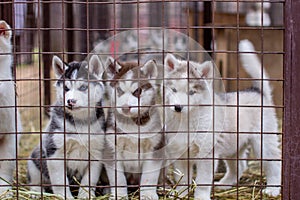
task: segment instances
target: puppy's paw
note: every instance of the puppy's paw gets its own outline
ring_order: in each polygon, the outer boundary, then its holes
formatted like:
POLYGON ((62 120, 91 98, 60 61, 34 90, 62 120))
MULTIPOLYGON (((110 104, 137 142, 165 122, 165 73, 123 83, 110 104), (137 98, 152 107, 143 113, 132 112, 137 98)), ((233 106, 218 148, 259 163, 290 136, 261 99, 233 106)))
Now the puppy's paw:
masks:
POLYGON ((275 197, 280 195, 280 187, 267 187, 267 188, 263 190, 263 194, 264 193, 270 196, 275 197))
POLYGON ((78 194, 78 198, 81 199, 90 199, 95 197, 95 194, 93 190, 90 191, 90 195, 88 190, 87 188, 83 189, 81 187, 78 194))
POLYGON ((147 191, 141 191, 141 195, 140 195, 142 200, 158 200, 159 198, 157 194, 155 193, 157 192, 147 191))
POLYGON ((211 200, 209 193, 208 195, 202 194, 199 195, 195 194, 194 200, 211 200))
POLYGON ((236 178, 235 180, 222 178, 220 181, 213 183, 215 184, 215 188, 223 190, 227 190, 232 188, 235 184, 236 186, 236 178))
POLYGON ((116 191, 113 189, 111 190, 109 199, 112 200, 120 199, 125 200, 129 199, 128 198, 127 189, 123 188, 121 188, 117 190, 117 197, 116 195, 116 191))

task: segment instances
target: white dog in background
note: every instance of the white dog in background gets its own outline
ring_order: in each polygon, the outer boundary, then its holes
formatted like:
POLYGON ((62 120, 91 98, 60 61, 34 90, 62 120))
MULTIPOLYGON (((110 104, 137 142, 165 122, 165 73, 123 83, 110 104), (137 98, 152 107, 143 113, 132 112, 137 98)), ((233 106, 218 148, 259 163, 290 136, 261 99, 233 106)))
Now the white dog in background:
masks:
POLYGON ((6 22, 1 20, 0 23, 0 120, 0 185, 0 194, 11 188, 11 184, 13 179, 13 173, 15 166, 16 161, 9 161, 6 159, 16 159, 16 151, 18 146, 18 142, 19 138, 17 133, 22 131, 20 116, 15 107, 16 105, 16 97, 15 84, 12 78, 12 73, 11 69, 12 65, 12 51, 11 38, 12 34, 10 26, 6 22))

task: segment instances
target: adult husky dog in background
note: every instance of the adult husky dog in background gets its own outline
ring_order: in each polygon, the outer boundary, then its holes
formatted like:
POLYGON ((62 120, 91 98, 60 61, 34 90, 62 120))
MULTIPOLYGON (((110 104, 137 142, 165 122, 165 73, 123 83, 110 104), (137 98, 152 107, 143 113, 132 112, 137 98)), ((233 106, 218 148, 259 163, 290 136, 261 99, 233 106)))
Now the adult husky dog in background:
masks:
POLYGON ((16 97, 15 84, 12 78, 12 74, 11 70, 12 64, 12 50, 11 39, 12 33, 8 24, 4 21, 0 20, 0 119, 0 168, 0 194, 10 188, 9 183, 12 183, 13 177, 13 171, 15 168, 15 161, 3 161, 6 159, 16 159, 16 149, 18 146, 18 138, 17 133, 22 131, 20 116, 18 112, 16 114, 16 108, 13 107, 16 106, 16 97))
MULTIPOLYGON (((210 199, 211 186, 204 186, 201 184, 212 184, 214 171, 213 162, 213 154, 212 149, 214 146, 214 157, 224 159, 227 167, 227 171, 224 177, 216 184, 225 185, 233 185, 245 169, 241 166, 238 173, 236 161, 231 159, 244 157, 246 149, 250 145, 253 150, 255 157, 259 159, 276 159, 279 161, 262 161, 263 168, 267 178, 267 187, 264 192, 272 196, 276 196, 280 194, 281 177, 281 153, 277 136, 278 128, 275 109, 271 107, 265 107, 261 108, 261 106, 273 106, 271 85, 268 81, 264 81, 262 85, 260 81, 253 81, 253 88, 245 91, 235 92, 223 94, 215 94, 214 99, 215 105, 231 105, 226 108, 225 118, 213 116, 211 107, 207 106, 212 104, 212 96, 213 86, 209 79, 213 79, 213 66, 212 62, 197 63, 189 60, 189 62, 175 58, 172 54, 167 54, 165 61, 165 73, 166 125, 167 129, 166 136, 169 156, 173 158, 180 150, 185 153, 180 157, 188 159, 186 150, 189 144, 189 157, 198 159, 189 161, 190 170, 188 168, 188 160, 178 160, 174 162, 174 167, 180 170, 185 175, 180 184, 188 184, 188 179, 191 183, 193 172, 193 165, 196 165, 197 173, 195 182, 199 185, 195 190, 194 198, 203 200, 210 199), (211 134, 212 121, 214 121, 214 141, 211 134), (177 131, 179 132, 174 140, 175 135, 167 132, 169 131, 177 131), (189 140, 187 136, 187 131, 189 131, 189 140), (241 134, 236 134, 238 130, 241 134)), ((254 51, 253 45, 247 40, 240 41, 241 60, 246 71, 253 79, 269 79, 264 69, 262 75, 261 63, 255 54, 246 52, 254 51)), ((219 112, 216 107, 214 112, 219 112)), ((214 166, 217 167, 216 161, 214 166)))
POLYGON ((155 107, 157 95, 157 87, 154 79, 158 77, 156 63, 152 60, 146 62, 143 66, 139 66, 134 62, 127 62, 119 63, 112 58, 108 58, 106 62, 108 78, 110 82, 108 84, 111 101, 111 105, 112 109, 109 113, 107 124, 106 140, 111 153, 109 158, 113 161, 108 161, 105 165, 111 188, 111 195, 117 198, 128 197, 127 185, 141 185, 140 192, 141 199, 159 199, 156 191, 160 170, 162 164, 162 160, 152 160, 160 157, 156 151, 162 147, 163 137, 160 116, 157 107, 155 107))
POLYGON ((45 131, 47 134, 43 135, 42 140, 40 145, 34 149, 31 155, 31 159, 28 163, 28 175, 29 183, 32 184, 31 189, 37 191, 43 189, 68 198, 74 198, 68 185, 73 182, 75 177, 80 183, 80 188, 78 194, 78 198, 87 198, 95 196, 94 190, 99 178, 102 167, 100 160, 102 160, 102 153, 105 141, 104 136, 104 126, 105 120, 102 105, 103 96, 105 92, 104 84, 101 79, 104 69, 98 57, 94 54, 90 59, 89 64, 86 62, 72 62, 68 64, 63 63, 58 57, 54 56, 52 65, 58 80, 56 83, 57 99, 51 111, 51 119, 45 131), (52 188, 38 187, 42 184, 51 184, 52 188), (66 165, 64 159, 79 159, 77 160, 67 160, 66 165), (62 186, 66 184, 66 189, 62 186), (43 181, 41 184, 41 175, 43 181))

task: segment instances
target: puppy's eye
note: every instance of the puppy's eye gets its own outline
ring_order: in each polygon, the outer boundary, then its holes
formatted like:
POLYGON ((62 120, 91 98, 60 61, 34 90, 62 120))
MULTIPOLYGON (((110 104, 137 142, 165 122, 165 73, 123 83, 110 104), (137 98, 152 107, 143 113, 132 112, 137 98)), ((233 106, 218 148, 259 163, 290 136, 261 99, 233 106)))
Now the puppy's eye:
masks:
POLYGON ((194 95, 196 92, 197 91, 191 90, 189 91, 189 95, 194 95))
POLYGON ((138 88, 132 93, 133 95, 134 96, 138 98, 139 98, 142 92, 142 89, 140 87, 138 88))
POLYGON ((79 88, 80 91, 86 91, 88 89, 88 85, 81 85, 79 88))
POLYGON ((124 94, 124 91, 119 87, 117 87, 117 92, 119 96, 120 96, 124 94))
POLYGON ((173 92, 177 93, 175 92, 177 92, 176 88, 171 88, 173 92))
POLYGON ((67 86, 64 86, 64 91, 67 92, 70 90, 67 86))

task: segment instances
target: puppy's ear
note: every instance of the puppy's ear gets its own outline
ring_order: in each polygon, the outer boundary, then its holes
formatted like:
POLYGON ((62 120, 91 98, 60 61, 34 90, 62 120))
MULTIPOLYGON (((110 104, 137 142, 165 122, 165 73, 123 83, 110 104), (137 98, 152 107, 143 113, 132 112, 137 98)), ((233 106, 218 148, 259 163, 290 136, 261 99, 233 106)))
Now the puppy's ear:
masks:
POLYGON ((177 65, 178 67, 179 62, 176 57, 172 54, 168 53, 165 58, 164 61, 164 63, 166 67, 165 67, 167 71, 171 71, 175 69, 176 67, 177 65))
POLYGON ((105 67, 107 71, 107 74, 106 72, 108 79, 110 79, 116 75, 118 72, 119 74, 119 72, 121 68, 120 64, 113 58, 112 57, 108 57, 105 63, 105 67))
POLYGON ((4 21, 2 20, 0 20, 0 36, 4 36, 6 39, 10 40, 11 38, 12 33, 11 30, 10 26, 4 21))
POLYGON ((212 61, 206 61, 202 63, 196 67, 196 69, 199 74, 200 78, 213 78, 213 71, 214 65, 212 61))
POLYGON ((98 77, 101 77, 101 75, 104 71, 104 68, 98 56, 96 55, 92 55, 89 61, 89 63, 88 67, 90 72, 94 74, 98 77))
POLYGON ((157 78, 158 74, 157 65, 155 61, 153 60, 149 60, 151 61, 147 61, 141 68, 141 71, 149 78, 157 78))
POLYGON ((55 56, 53 56, 52 62, 52 66, 54 70, 55 74, 57 78, 60 78, 67 68, 67 66, 59 57, 55 56))

